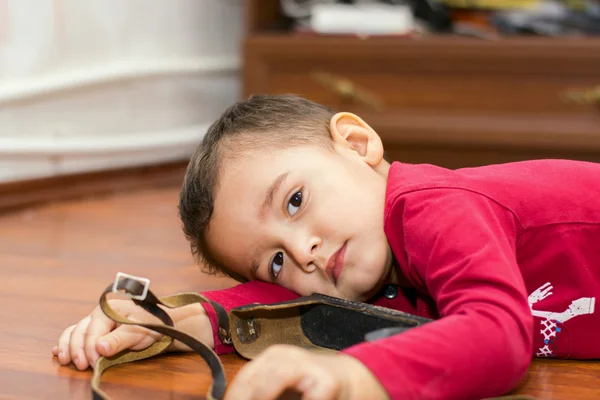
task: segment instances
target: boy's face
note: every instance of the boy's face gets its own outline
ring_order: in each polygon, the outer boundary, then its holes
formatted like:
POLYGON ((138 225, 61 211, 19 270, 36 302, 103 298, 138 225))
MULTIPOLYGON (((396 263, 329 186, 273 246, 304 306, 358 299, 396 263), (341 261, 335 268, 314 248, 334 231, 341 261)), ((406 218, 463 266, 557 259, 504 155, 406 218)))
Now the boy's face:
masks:
POLYGON ((358 117, 347 113, 335 115, 330 124, 334 150, 315 145, 298 146, 279 150, 271 149, 237 157, 223 168, 215 198, 215 207, 207 238, 209 246, 217 259, 234 272, 247 278, 277 283, 301 295, 309 295, 316 292, 357 301, 366 301, 377 292, 390 276, 392 255, 383 230, 384 203, 389 165, 383 158, 383 149, 376 133, 358 117))

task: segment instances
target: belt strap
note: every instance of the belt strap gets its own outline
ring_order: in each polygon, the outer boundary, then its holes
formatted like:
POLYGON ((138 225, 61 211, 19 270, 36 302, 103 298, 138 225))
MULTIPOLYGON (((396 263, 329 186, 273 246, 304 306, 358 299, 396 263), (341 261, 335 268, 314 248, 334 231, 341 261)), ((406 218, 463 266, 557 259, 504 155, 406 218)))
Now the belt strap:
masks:
POLYGON ((99 388, 101 376, 105 370, 115 365, 149 358, 164 352, 174 339, 186 344, 204 359, 210 368, 212 376, 212 383, 207 394, 207 400, 221 400, 225 392, 226 380, 223 365, 215 352, 203 343, 188 335, 174 328, 173 322, 166 312, 157 305, 161 305, 172 309, 195 303, 210 302, 217 314, 220 326, 219 335, 222 341, 231 343, 227 313, 218 303, 211 302, 203 296, 196 293, 184 293, 158 298, 149 289, 149 280, 122 273, 118 273, 114 283, 108 286, 100 297, 100 306, 102 310, 110 319, 121 324, 136 325, 161 333, 163 337, 144 350, 136 351, 129 349, 110 357, 100 357, 96 364, 91 384, 93 400, 109 400, 108 395, 99 388), (120 315, 111 308, 106 298, 109 293, 123 293, 127 295, 138 305, 161 320, 164 324, 141 323, 128 319, 120 315))

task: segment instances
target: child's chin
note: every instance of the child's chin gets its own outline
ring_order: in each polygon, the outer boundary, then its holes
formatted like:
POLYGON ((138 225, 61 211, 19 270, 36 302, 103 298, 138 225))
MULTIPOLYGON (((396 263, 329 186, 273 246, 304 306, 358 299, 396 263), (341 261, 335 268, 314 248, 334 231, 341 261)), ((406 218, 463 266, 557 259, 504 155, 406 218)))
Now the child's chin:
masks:
POLYGON ((342 294, 338 297, 342 298, 346 300, 360 302, 365 302, 369 300, 370 296, 367 294, 363 294, 359 292, 351 292, 353 293, 346 294, 342 294))
POLYGON ((352 292, 348 290, 343 290, 343 288, 338 288, 338 289, 337 293, 333 294, 332 293, 332 297, 335 297, 351 301, 363 301, 359 299, 362 297, 358 294, 354 292, 352 292))

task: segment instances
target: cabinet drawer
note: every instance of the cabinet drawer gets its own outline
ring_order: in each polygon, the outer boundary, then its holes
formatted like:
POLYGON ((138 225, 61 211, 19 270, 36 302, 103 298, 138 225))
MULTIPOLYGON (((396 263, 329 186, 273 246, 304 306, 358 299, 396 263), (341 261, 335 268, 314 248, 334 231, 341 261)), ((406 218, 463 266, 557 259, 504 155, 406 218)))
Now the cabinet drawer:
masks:
POLYGON ((532 39, 506 40, 495 42, 454 38, 411 40, 377 38, 364 40, 344 38, 282 38, 265 36, 250 38, 246 44, 246 68, 245 93, 295 93, 339 109, 380 111, 413 110, 472 112, 478 114, 565 114, 598 113, 600 104, 600 40, 532 39))

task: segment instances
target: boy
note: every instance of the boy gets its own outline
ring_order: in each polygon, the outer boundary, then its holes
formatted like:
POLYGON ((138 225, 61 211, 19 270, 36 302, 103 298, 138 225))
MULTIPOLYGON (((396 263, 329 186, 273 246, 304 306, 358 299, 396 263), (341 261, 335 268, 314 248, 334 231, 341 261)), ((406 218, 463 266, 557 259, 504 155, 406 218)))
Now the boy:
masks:
MULTIPOLYGON (((394 336, 360 344, 333 355, 318 355, 286 346, 275 346, 241 369, 228 390, 227 399, 274 399, 288 387, 301 391, 306 399, 425 398, 475 399, 500 395, 514 388, 523 377, 533 354, 544 357, 600 358, 600 343, 596 339, 600 320, 593 307, 600 290, 600 164, 560 160, 533 161, 451 171, 431 165, 412 165, 386 162, 381 139, 369 125, 353 113, 333 113, 330 109, 295 96, 256 96, 231 106, 209 129, 201 147, 191 159, 181 192, 180 215, 194 254, 212 271, 221 271, 248 282, 227 290, 204 293, 227 309, 254 302, 269 303, 318 292, 333 296, 372 303, 438 320, 394 336)), ((144 348, 156 340, 156 334, 127 326, 117 328, 98 310, 65 331, 53 351, 63 365, 72 361, 83 370, 100 355, 110 355, 126 348, 144 348)), ((187 330, 222 353, 233 350, 219 341, 214 310, 198 306, 171 312, 180 329, 187 330)), ((144 314, 125 301, 117 303, 124 315, 141 318, 144 314)))

